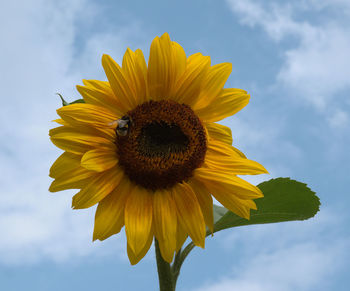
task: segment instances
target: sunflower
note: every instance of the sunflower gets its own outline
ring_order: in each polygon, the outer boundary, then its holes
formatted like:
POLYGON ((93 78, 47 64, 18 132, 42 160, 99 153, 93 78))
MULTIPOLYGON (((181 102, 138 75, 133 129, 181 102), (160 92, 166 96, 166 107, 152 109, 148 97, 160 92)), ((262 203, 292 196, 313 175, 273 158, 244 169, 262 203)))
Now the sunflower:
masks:
POLYGON ((143 258, 151 246, 153 238, 157 238, 162 258, 168 262, 172 262, 174 254, 178 251, 189 235, 195 245, 205 248, 206 227, 213 233, 213 197, 228 209, 240 216, 249 219, 250 209, 256 209, 255 199, 263 196, 260 190, 236 175, 268 173, 262 165, 246 158, 242 152, 232 146, 232 134, 228 127, 215 123, 236 113, 248 103, 249 97, 246 91, 239 89, 223 89, 232 68, 228 62, 211 66, 210 57, 197 53, 187 57, 182 47, 171 40, 166 32, 160 38, 156 36, 151 45, 148 66, 141 50, 126 50, 121 67, 108 55, 103 55, 102 62, 108 81, 83 80, 84 86, 76 86, 85 102, 68 105, 57 110, 59 127, 50 130, 51 141, 65 152, 51 165, 50 176, 54 179, 49 190, 53 192, 69 189, 81 189, 72 199, 72 208, 77 209, 89 208, 97 204, 93 240, 102 240, 120 232, 125 225, 128 258, 133 265, 143 258))

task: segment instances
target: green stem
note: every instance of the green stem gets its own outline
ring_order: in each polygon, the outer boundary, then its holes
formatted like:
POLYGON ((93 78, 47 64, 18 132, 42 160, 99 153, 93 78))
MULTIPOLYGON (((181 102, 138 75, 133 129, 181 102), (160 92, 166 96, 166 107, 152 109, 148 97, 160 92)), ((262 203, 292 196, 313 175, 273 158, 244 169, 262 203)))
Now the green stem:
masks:
POLYGON ((162 291, 175 291, 175 287, 173 283, 173 276, 171 268, 169 263, 165 261, 164 260, 161 255, 158 242, 155 238, 155 250, 156 256, 157 266, 159 281, 159 290, 162 291))
POLYGON ((194 242, 190 242, 185 248, 186 249, 181 250, 176 254, 174 262, 171 268, 171 269, 173 276, 173 282, 174 290, 175 290, 178 277, 180 273, 180 270, 184 261, 188 255, 195 246, 193 243, 194 242))

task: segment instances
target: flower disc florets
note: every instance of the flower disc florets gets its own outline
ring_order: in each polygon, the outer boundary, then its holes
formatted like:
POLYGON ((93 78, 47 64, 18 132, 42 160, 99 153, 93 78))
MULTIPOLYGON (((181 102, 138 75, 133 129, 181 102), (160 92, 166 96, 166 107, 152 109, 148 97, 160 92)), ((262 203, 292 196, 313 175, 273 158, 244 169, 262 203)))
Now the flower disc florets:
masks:
POLYGON ((133 110, 129 111, 125 119, 129 118, 130 122, 128 126, 128 134, 124 136, 117 134, 116 143, 118 150, 119 162, 122 167, 129 178, 137 184, 149 189, 154 190, 172 187, 177 183, 188 180, 191 177, 194 170, 202 165, 207 148, 207 144, 205 131, 199 119, 189 106, 169 100, 164 100, 160 101, 149 101, 138 106, 133 110))

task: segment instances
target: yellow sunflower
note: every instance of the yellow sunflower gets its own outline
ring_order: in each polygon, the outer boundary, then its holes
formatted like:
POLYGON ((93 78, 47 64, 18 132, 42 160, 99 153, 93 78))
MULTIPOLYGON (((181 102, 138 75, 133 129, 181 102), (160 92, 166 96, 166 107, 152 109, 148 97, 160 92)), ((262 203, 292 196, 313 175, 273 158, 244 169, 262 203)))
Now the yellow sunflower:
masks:
POLYGON ((162 258, 168 262, 172 262, 174 254, 179 250, 189 235, 196 246, 204 247, 207 226, 213 232, 213 203, 212 196, 230 210, 242 217, 249 219, 250 209, 256 209, 255 199, 263 196, 260 190, 236 175, 268 173, 262 165, 246 158, 242 152, 232 146, 231 129, 216 122, 236 113, 248 103, 249 97, 246 91, 239 89, 223 89, 224 85, 231 71, 231 64, 224 63, 211 66, 210 57, 197 53, 187 57, 182 47, 171 40, 166 32, 161 38, 156 37, 151 44, 148 67, 141 50, 126 50, 121 67, 108 55, 103 55, 102 62, 108 81, 84 80, 84 86, 76 86, 86 103, 70 104, 57 110, 61 119, 56 120, 61 126, 50 130, 51 141, 64 152, 51 167, 50 176, 55 179, 50 186, 51 192, 69 189, 81 189, 73 198, 71 206, 75 209, 87 208, 97 204, 93 240, 103 240, 119 232, 125 226, 127 241, 127 251, 131 264, 136 264, 148 251, 154 237, 158 240, 162 258))

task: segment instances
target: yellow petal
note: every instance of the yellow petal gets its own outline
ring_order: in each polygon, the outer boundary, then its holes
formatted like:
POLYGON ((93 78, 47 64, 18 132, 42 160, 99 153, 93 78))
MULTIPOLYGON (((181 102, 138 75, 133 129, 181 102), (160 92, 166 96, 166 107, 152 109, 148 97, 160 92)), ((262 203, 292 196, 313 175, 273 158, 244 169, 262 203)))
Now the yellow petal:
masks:
POLYGON ((108 55, 103 55, 102 60, 102 64, 111 87, 119 103, 125 104, 125 108, 128 110, 134 109, 138 104, 137 100, 135 95, 136 93, 133 87, 130 87, 124 75, 123 71, 119 65, 108 55))
POLYGON ((217 192, 213 193, 214 197, 225 207, 241 217, 245 218, 249 220, 250 218, 250 211, 251 209, 256 210, 256 205, 254 201, 252 200, 244 200, 234 196, 225 195, 222 193, 217 192))
POLYGON ((54 119, 56 120, 52 120, 52 121, 57 123, 61 125, 67 125, 69 124, 62 119, 54 119))
POLYGON ((186 56, 181 46, 176 43, 171 41, 168 34, 164 33, 160 38, 156 37, 151 44, 148 67, 148 81, 150 98, 156 100, 168 99, 179 77, 183 72, 186 65, 186 56))
POLYGON ((246 157, 241 151, 234 147, 228 144, 215 139, 209 139, 208 141, 208 145, 207 152, 209 152, 218 156, 220 156, 224 155, 229 157, 246 158, 246 157))
POLYGON ((99 202, 113 191, 117 187, 124 176, 122 170, 117 167, 116 167, 101 173, 96 174, 84 188, 73 197, 72 204, 73 209, 81 209, 88 208, 94 205, 99 202))
POLYGON ((85 168, 92 171, 101 172, 109 169, 113 167, 117 164, 118 160, 116 150, 106 148, 104 149, 99 149, 91 150, 84 154, 81 161, 81 165, 85 168))
POLYGON ((237 152, 232 149, 232 146, 223 143, 210 141, 208 144, 208 148, 206 153, 205 162, 204 166, 214 170, 225 172, 231 175, 244 175, 248 174, 253 175, 259 174, 268 173, 266 169, 260 164, 252 160, 240 157, 237 152), (218 145, 222 146, 218 150, 214 147, 218 145))
MULTIPOLYGON (((202 107, 204 103, 206 106, 212 106, 212 103, 217 97, 221 92, 232 70, 232 63, 221 63, 210 67, 208 71, 202 87, 200 95, 198 99, 202 107)), ((194 102, 193 104, 192 102, 193 108, 197 108, 194 102)))
POLYGON ((112 90, 109 86, 100 85, 100 83, 92 82, 92 80, 86 81, 88 80, 82 80, 87 86, 83 86, 77 85, 76 87, 78 91, 83 97, 86 104, 90 104, 105 108, 112 112, 116 115, 122 117, 127 111, 126 106, 119 101, 115 96, 112 90))
POLYGON ((238 149, 232 146, 232 148, 235 152, 235 153, 241 157, 242 158, 246 158, 246 157, 243 152, 242 152, 238 149))
POLYGON ((205 167, 215 170, 220 171, 227 172, 234 175, 255 175, 260 174, 267 173, 266 169, 260 164, 252 160, 245 159, 241 158, 232 158, 221 156, 219 160, 216 155, 211 156, 207 151, 206 158, 205 167))
POLYGON ((249 199, 241 199, 237 197, 234 195, 229 195, 228 193, 220 192, 220 190, 216 188, 209 187, 210 190, 212 194, 222 205, 228 209, 241 217, 248 219, 250 219, 250 209, 252 209, 257 210, 256 205, 254 201, 249 199))
POLYGON ((239 89, 223 89, 220 95, 216 98, 209 104, 208 104, 202 99, 197 102, 194 107, 192 107, 194 111, 200 119, 206 122, 216 122, 233 115, 246 106, 249 102, 250 95, 247 94, 246 91, 239 89))
POLYGON ((186 54, 183 48, 177 43, 173 41, 172 44, 173 60, 175 65, 174 66, 174 70, 176 70, 177 71, 173 74, 175 75, 174 80, 177 81, 180 76, 184 73, 186 69, 187 59, 186 54))
POLYGON ((127 198, 130 192, 130 183, 127 178, 122 180, 115 190, 102 200, 99 203, 96 211, 95 218, 95 223, 94 227, 93 240, 104 240, 114 234, 119 233, 121 229, 124 225, 124 210, 127 198))
POLYGON ((159 243, 161 254, 164 260, 170 263, 172 262, 175 249, 176 249, 176 237, 177 223, 176 206, 169 190, 157 190, 153 195, 153 214, 155 235, 159 243))
POLYGON ((151 232, 152 220, 152 193, 145 189, 141 187, 135 186, 130 193, 126 203, 125 210, 125 228, 128 244, 133 252, 135 256, 139 256, 146 244, 149 238, 151 232))
POLYGON ((166 83, 168 78, 167 73, 167 64, 161 51, 161 49, 159 37, 156 37, 152 42, 150 49, 149 59, 148 64, 148 86, 150 98, 154 100, 159 100, 163 97, 164 99, 164 94, 166 91, 166 83))
POLYGON ((172 100, 173 99, 179 103, 184 103, 188 105, 194 104, 199 97, 201 90, 202 83, 206 76, 208 70, 210 66, 210 57, 198 53, 190 56, 187 61, 186 69, 177 82, 176 87, 172 96, 172 100))
POLYGON ((203 167, 195 170, 195 178, 205 184, 205 185, 210 191, 213 194, 211 190, 214 188, 221 192, 236 196, 243 199, 253 199, 263 197, 261 190, 257 187, 242 179, 234 175, 222 170, 212 169, 203 167))
POLYGON ((70 179, 66 178, 65 179, 61 178, 56 178, 51 184, 49 188, 49 191, 54 193, 55 192, 71 189, 79 189, 83 188, 86 184, 88 184, 91 179, 92 176, 87 174, 87 172, 82 173, 72 172, 72 175, 77 175, 70 179))
POLYGON ((55 180, 51 183, 49 190, 51 192, 55 192, 70 189, 80 189, 87 185, 91 179, 92 179, 95 174, 94 172, 89 171, 82 167, 78 167, 67 171, 56 177, 55 176, 55 180))
POLYGON ((213 139, 232 145, 232 133, 230 128, 226 126, 220 124, 214 123, 207 123, 205 125, 207 129, 209 137, 209 139, 213 139))
POLYGON ((65 173, 77 168, 80 167, 80 162, 82 157, 83 156, 74 154, 67 152, 62 153, 53 164, 50 169, 49 176, 53 178, 54 178, 65 173))
POLYGON ((55 145, 63 150, 76 154, 81 155, 90 150, 97 147, 111 147, 111 141, 104 137, 101 137, 102 133, 97 131, 92 128, 88 129, 86 128, 78 127, 74 128, 69 126, 62 126, 50 130, 49 135, 50 133, 51 140, 55 145))
POLYGON ((213 211, 213 201, 211 195, 205 187, 195 179, 192 179, 189 183, 193 190, 196 195, 198 201, 202 211, 205 222, 211 232, 213 233, 214 224, 213 211))
POLYGON ((82 81, 85 86, 103 91, 104 92, 111 97, 115 95, 114 94, 112 90, 108 81, 93 80, 89 80, 83 79, 82 81))
POLYGON ((182 225, 180 224, 180 220, 178 216, 177 225, 176 242, 176 252, 178 252, 182 247, 186 240, 188 236, 187 232, 186 231, 182 225))
POLYGON ((175 202, 179 221, 182 226, 193 240, 194 244, 203 248, 205 244, 205 234, 206 232, 205 227, 205 223, 201 209, 199 203, 193 190, 186 182, 182 184, 178 184, 172 188, 172 192, 173 198, 175 202))
POLYGON ((232 183, 234 179, 225 179, 225 177, 217 176, 214 172, 206 171, 207 177, 204 178, 201 172, 196 170, 195 178, 199 183, 203 183, 209 192, 225 207, 236 214, 244 218, 249 219, 250 217, 250 209, 257 209, 256 205, 252 198, 259 198, 263 197, 262 192, 256 186, 250 185, 253 190, 252 193, 257 192, 254 194, 249 194, 249 190, 247 191, 248 186, 249 183, 237 177, 236 177, 243 187, 242 188, 238 187, 232 183), (212 178, 208 178, 208 176, 215 176, 212 178))
POLYGON ((147 68, 143 54, 141 50, 134 52, 128 48, 123 58, 122 68, 126 79, 129 85, 129 87, 133 87, 136 93, 137 98, 139 103, 144 103, 147 99, 147 90, 146 86, 147 80, 147 68))
POLYGON ((62 116, 62 119, 69 123, 73 125, 86 125, 96 127, 101 127, 106 128, 110 122, 118 119, 118 116, 114 114, 106 109, 102 107, 90 104, 76 103, 77 104, 72 104, 68 106, 64 106, 57 110, 58 115, 62 116))
POLYGON ((139 100, 142 102, 148 101, 150 99, 148 87, 147 78, 148 69, 147 66, 143 53, 140 49, 137 49, 135 52, 135 61, 137 65, 139 71, 140 79, 141 79, 140 83, 142 83, 142 81, 141 74, 143 77, 144 81, 144 85, 140 84, 143 86, 144 86, 145 93, 146 95, 144 100, 139 100))
POLYGON ((145 256, 149 249, 152 243, 153 239, 153 234, 151 229, 150 235, 149 233, 147 241, 145 245, 139 253, 140 254, 135 255, 128 242, 127 247, 127 253, 131 264, 134 265, 136 264, 145 256))

